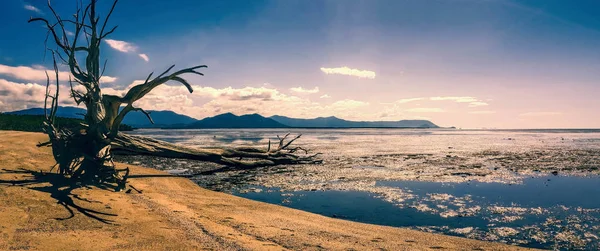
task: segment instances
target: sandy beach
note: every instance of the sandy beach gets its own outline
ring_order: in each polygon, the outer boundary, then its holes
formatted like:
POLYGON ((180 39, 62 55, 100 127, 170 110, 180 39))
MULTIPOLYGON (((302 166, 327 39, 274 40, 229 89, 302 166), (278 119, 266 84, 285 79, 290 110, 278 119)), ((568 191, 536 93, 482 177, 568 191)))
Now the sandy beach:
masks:
POLYGON ((38 148, 34 145, 47 139, 45 134, 8 131, 0 131, 0 250, 113 250, 117 249, 138 250, 351 250, 428 250, 432 249, 463 250, 512 250, 521 248, 502 244, 421 232, 413 230, 358 223, 332 218, 274 205, 254 201, 204 189, 186 178, 174 177, 162 171, 129 165, 132 173, 129 183, 139 191, 115 192, 110 189, 95 187, 69 187, 60 176, 48 172, 54 163, 49 148, 38 148))

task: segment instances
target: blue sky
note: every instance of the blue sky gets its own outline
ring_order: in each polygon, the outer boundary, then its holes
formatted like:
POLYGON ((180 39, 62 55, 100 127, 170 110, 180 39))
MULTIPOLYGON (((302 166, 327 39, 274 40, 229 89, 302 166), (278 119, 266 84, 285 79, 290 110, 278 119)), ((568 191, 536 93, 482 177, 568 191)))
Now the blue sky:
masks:
MULTIPOLYGON (((192 95, 176 84, 162 87, 136 105, 149 109, 168 109, 199 118, 227 112, 300 117, 335 116, 356 120, 390 120, 424 118, 441 125, 468 128, 492 127, 497 128, 600 127, 600 98, 600 1, 517 0, 431 0, 243 1, 150 1, 120 0, 110 22, 120 26, 102 48, 103 57, 109 59, 106 75, 110 76, 104 84, 107 93, 120 94, 135 81, 143 79, 152 71, 160 71, 175 63, 179 68, 206 63, 205 77, 187 76, 196 90, 192 95)), ((43 59, 45 30, 38 24, 27 24, 29 16, 50 16, 44 0, 10 0, 0 3, 0 31, 7 38, 0 41, 0 111, 39 106, 39 75, 50 61, 43 59)), ((56 1, 52 3, 64 18, 75 12, 75 1, 56 1)), ((100 13, 106 13, 112 1, 100 0, 100 13)))

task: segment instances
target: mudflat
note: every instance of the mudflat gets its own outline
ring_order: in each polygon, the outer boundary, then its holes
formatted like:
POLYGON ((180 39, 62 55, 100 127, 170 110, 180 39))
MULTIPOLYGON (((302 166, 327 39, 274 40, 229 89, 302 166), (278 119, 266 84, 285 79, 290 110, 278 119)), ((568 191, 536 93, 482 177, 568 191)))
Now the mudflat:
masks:
POLYGON ((38 148, 34 144, 45 141, 46 135, 39 133, 0 131, 0 250, 204 250, 429 250, 433 249, 462 250, 517 250, 522 248, 502 244, 422 232, 406 229, 359 223, 326 217, 294 209, 254 201, 204 189, 185 178, 172 176, 162 171, 130 165, 118 164, 119 168, 129 167, 131 171, 129 182, 134 188, 121 192, 115 192, 109 187, 72 187, 59 175, 50 171, 54 163, 50 147, 38 148))

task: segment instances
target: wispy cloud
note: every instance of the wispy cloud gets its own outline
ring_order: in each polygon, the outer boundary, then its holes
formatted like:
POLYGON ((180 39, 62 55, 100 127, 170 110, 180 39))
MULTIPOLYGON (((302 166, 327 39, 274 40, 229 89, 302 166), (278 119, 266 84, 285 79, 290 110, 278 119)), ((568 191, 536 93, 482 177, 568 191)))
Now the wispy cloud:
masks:
MULTIPOLYGON (((118 51, 126 53, 137 53, 139 50, 138 46, 137 46, 132 43, 124 41, 111 39, 105 39, 104 41, 112 48, 118 51)), ((144 53, 138 53, 137 55, 142 59, 147 62, 149 61, 149 57, 144 53)))
POLYGON ((431 97, 430 100, 435 101, 452 101, 462 103, 467 103, 480 101, 477 98, 473 97, 431 97))
POLYGON ((468 113, 472 114, 494 114, 497 112, 495 111, 472 111, 468 113))
POLYGON ((562 115, 562 113, 560 112, 529 112, 525 113, 519 114, 519 116, 524 117, 531 117, 548 116, 553 116, 562 115))
POLYGON ((291 91, 299 93, 304 93, 311 94, 318 93, 320 88, 316 87, 312 89, 305 89, 302 87, 293 87, 295 88, 290 88, 291 91))
POLYGON ((408 98, 406 99, 401 99, 396 101, 396 103, 401 104, 408 103, 416 101, 424 100, 424 98, 408 98))
POLYGON ((331 68, 323 68, 325 67, 320 68, 321 71, 327 74, 335 74, 353 76, 357 77, 362 78, 374 79, 376 77, 376 73, 368 70, 352 69, 348 67, 344 66, 345 67, 331 68))
POLYGON ((43 12, 41 10, 34 6, 30 4, 26 4, 25 3, 24 8, 27 10, 35 12, 39 14, 43 14, 43 12))
POLYGON ((327 94, 325 94, 321 96, 319 97, 323 99, 330 98, 331 98, 331 96, 327 94))
POLYGON ((444 110, 440 108, 411 108, 406 110, 407 112, 418 113, 439 113, 444 112, 444 110))
POLYGON ((489 104, 485 102, 479 101, 475 101, 477 102, 473 102, 469 103, 469 107, 473 107, 488 106, 489 104))
POLYGON ((485 106, 489 105, 489 104, 475 97, 465 96, 449 96, 445 97, 431 97, 430 100, 435 101, 451 101, 459 103, 469 103, 469 107, 476 107, 485 106))
POLYGON ((137 46, 134 45, 128 42, 118 40, 108 39, 103 40, 111 47, 116 50, 127 53, 137 51, 137 46))
POLYGON ((137 55, 144 60, 144 61, 149 62, 149 58, 146 54, 142 53, 137 55))

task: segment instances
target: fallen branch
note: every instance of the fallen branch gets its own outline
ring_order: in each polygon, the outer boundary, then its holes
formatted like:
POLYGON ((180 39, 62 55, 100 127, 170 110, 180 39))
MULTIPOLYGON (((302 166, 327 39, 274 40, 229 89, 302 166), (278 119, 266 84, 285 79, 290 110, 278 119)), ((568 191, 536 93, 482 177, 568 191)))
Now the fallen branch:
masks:
POLYGON ((322 163, 322 160, 317 158, 321 153, 309 155, 306 149, 304 155, 295 154, 302 147, 289 148, 291 144, 302 135, 299 135, 286 143, 285 140, 287 136, 280 139, 280 147, 272 150, 249 147, 237 148, 212 149, 208 150, 178 145, 150 138, 119 133, 112 143, 112 153, 119 155, 141 155, 195 160, 211 162, 228 166, 237 169, 245 169, 278 165, 301 164, 315 164, 322 163))

